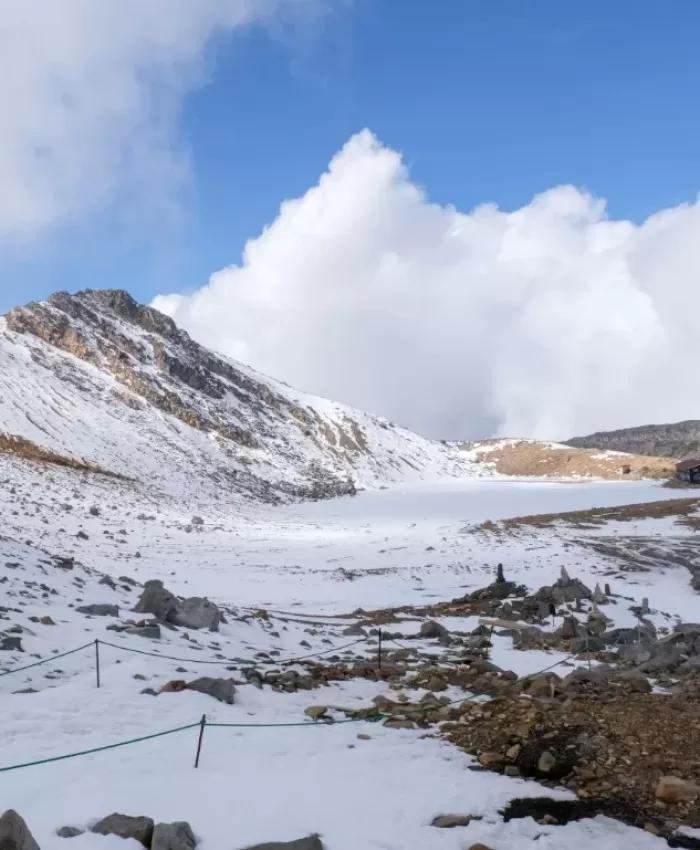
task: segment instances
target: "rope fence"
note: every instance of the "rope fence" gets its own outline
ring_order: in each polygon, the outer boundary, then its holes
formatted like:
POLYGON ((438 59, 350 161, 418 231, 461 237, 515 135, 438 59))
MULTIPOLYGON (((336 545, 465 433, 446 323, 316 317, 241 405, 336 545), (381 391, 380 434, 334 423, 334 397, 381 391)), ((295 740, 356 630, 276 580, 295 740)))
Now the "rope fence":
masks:
MULTIPOLYGON (((50 656, 22 666, 0 671, 0 677, 25 671, 38 666, 43 665, 91 648, 95 648, 97 679, 97 686, 100 687, 99 677, 100 673, 99 646, 105 646, 119 651, 133 653, 165 660, 195 665, 202 664, 229 667, 239 664, 247 664, 254 665, 264 663, 261 659, 254 660, 248 659, 213 660, 209 659, 185 658, 137 649, 133 647, 123 646, 99 639, 95 640, 89 643, 68 651, 50 656)), ((359 644, 367 642, 368 638, 362 638, 351 643, 338 647, 333 647, 305 655, 287 659, 276 659, 271 657, 270 663, 276 663, 282 665, 287 665, 310 659, 344 651, 359 644)))
MULTIPOLYGON (((52 757, 0 767, 0 773, 38 766, 94 754, 167 736, 196 728, 198 733, 194 767, 199 768, 204 736, 205 727, 236 729, 306 728, 319 728, 359 722, 375 723, 384 719, 401 718, 427 714, 436 710, 465 703, 482 698, 483 694, 472 693, 467 696, 436 705, 431 704, 424 707, 404 710, 398 709, 390 713, 382 712, 338 720, 328 717, 321 717, 317 719, 276 723, 237 723, 209 722, 204 714, 199 722, 193 723, 115 743, 52 757)), ((100 687, 99 645, 103 644, 118 649, 129 649, 95 639, 93 643, 87 644, 70 651, 9 671, 3 671, 2 675, 27 669, 94 647, 97 661, 97 686, 100 687)), ((541 670, 529 675, 528 678, 533 678, 549 671, 563 662, 575 657, 571 655, 541 670)), ((380 630, 377 663, 381 670, 381 632, 380 630)), ((158 654, 137 650, 135 651, 161 658, 166 658, 158 654)), ((363 639, 352 644, 363 643, 367 639, 363 639)))

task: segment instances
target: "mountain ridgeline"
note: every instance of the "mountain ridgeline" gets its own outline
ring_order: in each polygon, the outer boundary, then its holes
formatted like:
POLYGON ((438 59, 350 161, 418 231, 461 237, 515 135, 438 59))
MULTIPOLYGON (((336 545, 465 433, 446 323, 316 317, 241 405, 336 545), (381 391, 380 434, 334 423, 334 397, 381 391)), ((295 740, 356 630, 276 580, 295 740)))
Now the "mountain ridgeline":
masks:
POLYGON ((678 423, 640 426, 605 432, 599 432, 586 436, 578 437, 565 441, 567 445, 578 448, 592 448, 680 459, 700 455, 700 420, 688 420, 678 423))
POLYGON ((119 290, 85 291, 74 294, 58 292, 46 300, 13 309, 0 319, 0 452, 19 454, 35 462, 50 462, 88 471, 98 470, 156 487, 169 496, 218 500, 241 498, 273 503, 297 498, 312 499, 352 494, 357 487, 434 477, 488 474, 453 448, 428 440, 383 419, 294 389, 197 344, 168 317, 119 290))

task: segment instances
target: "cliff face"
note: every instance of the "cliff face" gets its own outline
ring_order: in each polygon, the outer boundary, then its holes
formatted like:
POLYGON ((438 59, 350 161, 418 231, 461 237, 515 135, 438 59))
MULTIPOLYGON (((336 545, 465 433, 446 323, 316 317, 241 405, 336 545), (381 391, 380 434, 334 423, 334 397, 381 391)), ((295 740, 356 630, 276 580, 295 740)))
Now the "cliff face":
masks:
POLYGON ((663 457, 682 458, 700 455, 700 420, 687 420, 680 423, 642 426, 606 432, 600 432, 583 437, 577 437, 565 442, 568 445, 580 448, 597 448, 663 457))
POLYGON ((293 497, 318 498, 349 494, 358 486, 447 475, 479 474, 476 466, 461 458, 455 449, 422 438, 383 419, 296 391, 197 344, 167 316, 138 303, 126 291, 86 291, 75 294, 57 293, 47 300, 11 310, 0 322, 0 435, 17 437, 43 450, 129 477, 161 482, 174 491, 194 488, 272 501, 293 497))

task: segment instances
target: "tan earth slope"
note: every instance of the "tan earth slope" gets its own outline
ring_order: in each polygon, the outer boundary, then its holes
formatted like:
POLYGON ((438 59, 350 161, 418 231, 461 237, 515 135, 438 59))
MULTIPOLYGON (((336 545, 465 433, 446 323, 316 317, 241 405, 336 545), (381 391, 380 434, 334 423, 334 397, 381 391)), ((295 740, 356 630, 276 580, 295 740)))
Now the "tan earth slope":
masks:
POLYGON ((572 447, 561 444, 533 440, 494 439, 459 444, 460 449, 469 455, 470 459, 483 464, 501 474, 512 476, 556 477, 560 478, 579 477, 615 480, 663 479, 672 476, 675 471, 675 460, 671 458, 654 457, 572 447))

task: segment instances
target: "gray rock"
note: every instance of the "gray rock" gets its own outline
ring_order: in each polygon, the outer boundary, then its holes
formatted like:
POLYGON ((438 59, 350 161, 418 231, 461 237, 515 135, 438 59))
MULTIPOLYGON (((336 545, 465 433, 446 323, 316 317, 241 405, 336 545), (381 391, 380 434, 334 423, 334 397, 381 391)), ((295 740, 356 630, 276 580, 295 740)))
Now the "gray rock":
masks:
POLYGON ((350 626, 343 630, 343 635, 347 636, 362 637, 366 637, 367 635, 366 631, 358 624, 353 624, 355 625, 350 626))
POLYGON ((152 580, 145 583, 140 599, 133 610, 138 613, 150 613, 162 621, 193 629, 207 628, 211 631, 217 631, 222 618, 221 613, 215 604, 204 598, 193 598, 180 600, 163 586, 163 582, 159 580, 152 580))
POLYGON ((430 638, 444 638, 449 637, 449 631, 442 625, 434 621, 423 622, 420 628, 420 636, 430 638))
POLYGON ((24 652, 21 642, 21 638, 15 637, 2 637, 0 640, 0 651, 17 651, 24 652))
POLYGON ((0 850, 40 850, 26 823, 23 819, 16 811, 9 809, 4 812, 0 818, 0 850))
POLYGON ((317 834, 307 837, 288 842, 269 842, 244 848, 244 850, 324 850, 324 846, 317 834))
POLYGON ((579 579, 571 579, 564 581, 565 570, 562 569, 562 577, 552 586, 552 594, 555 601, 558 605, 570 602, 576 602, 585 599, 590 599, 592 595, 591 591, 579 579))
POLYGON ((601 637, 591 636, 581 637, 572 640, 571 649, 572 654, 576 654, 586 652, 600 652, 606 650, 606 643, 601 637))
POLYGON ((589 670, 583 667, 577 668, 567 675, 562 681, 564 687, 574 683, 583 682, 601 683, 611 681, 616 678, 616 674, 614 670, 608 666, 602 664, 589 670))
POLYGON ((623 646, 629 644, 644 642, 653 643, 655 639, 655 632, 648 628, 638 628, 616 628, 606 632, 601 636, 607 646, 623 646))
POLYGON ((168 621, 175 612, 177 608, 177 599, 172 593, 165 589, 162 580, 150 580, 145 583, 141 596, 133 610, 138 613, 147 613, 152 614, 161 620, 168 621))
POLYGON ((603 605, 608 604, 609 601, 606 595, 601 589, 598 583, 595 586, 593 593, 592 600, 595 604, 599 605, 603 605))
POLYGON ((210 696, 219 701, 229 704, 233 704, 235 696, 235 683, 233 679, 228 679, 203 677, 186 684, 188 690, 196 691, 210 696))
POLYGON ((116 835, 122 838, 130 838, 140 842, 145 848, 150 848, 154 829, 154 821, 150 818, 143 816, 134 817, 118 813, 114 813, 98 821, 90 828, 91 832, 104 835, 116 835))
POLYGON ((652 645, 651 652, 651 657, 638 665, 641 672, 649 674, 673 670, 681 663, 682 655, 680 648, 670 643, 662 642, 652 645))
POLYGON ((539 628, 533 626, 522 629, 514 630, 513 639, 513 646, 514 648, 523 650, 537 648, 547 643, 548 635, 539 628))
POLYGON ((175 610, 167 619, 176 625, 196 629, 208 629, 213 632, 218 631, 220 620, 220 612, 216 605, 205 598, 194 597, 177 602, 175 610))
POLYGON ((196 846, 196 840, 189 823, 182 821, 183 822, 164 823, 160 823, 155 826, 152 837, 151 850, 193 850, 196 846))
POLYGON ((200 526, 204 524, 204 520, 199 516, 194 515, 191 519, 190 524, 193 525, 198 525, 200 526))
POLYGON ((125 630, 125 633, 150 639, 161 639, 161 630, 157 623, 145 626, 136 626, 130 627, 125 630))
POLYGON ((76 827, 70 826, 63 826, 56 831, 56 835, 63 838, 72 838, 84 834, 85 830, 76 827))
POLYGON ((76 612, 92 616, 119 616, 119 608, 117 605, 109 604, 91 604, 76 608, 76 612))

